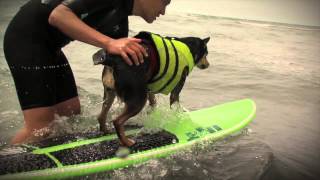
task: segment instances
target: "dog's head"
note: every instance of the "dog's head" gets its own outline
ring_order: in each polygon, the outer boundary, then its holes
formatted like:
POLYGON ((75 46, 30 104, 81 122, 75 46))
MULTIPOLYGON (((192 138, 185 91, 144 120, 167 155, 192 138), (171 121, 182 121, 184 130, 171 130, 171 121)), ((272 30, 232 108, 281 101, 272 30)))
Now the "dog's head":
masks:
POLYGON ((178 40, 186 44, 189 48, 194 59, 194 62, 196 66, 200 69, 204 69, 208 68, 210 64, 209 63, 206 57, 207 57, 208 53, 207 46, 208 41, 209 43, 210 37, 203 39, 195 37, 187 37, 185 38, 175 38, 178 40))
POLYGON ((210 64, 209 63, 207 59, 208 52, 207 45, 208 41, 209 43, 210 37, 206 37, 208 38, 202 39, 198 38, 200 39, 198 52, 196 53, 194 57, 195 61, 195 65, 196 64, 198 68, 203 69, 204 69, 208 68, 210 64))

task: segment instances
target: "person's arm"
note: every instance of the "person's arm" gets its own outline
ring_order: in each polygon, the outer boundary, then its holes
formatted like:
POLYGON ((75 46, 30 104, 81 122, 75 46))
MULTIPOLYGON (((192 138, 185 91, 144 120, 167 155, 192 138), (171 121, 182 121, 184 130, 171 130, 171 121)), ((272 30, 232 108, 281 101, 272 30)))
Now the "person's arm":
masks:
POLYGON ((130 65, 133 64, 128 56, 128 53, 136 65, 143 62, 143 54, 147 55, 145 49, 138 43, 142 40, 134 38, 124 38, 116 40, 104 35, 92 28, 86 24, 73 13, 71 9, 62 4, 60 4, 52 11, 48 19, 49 24, 57 28, 68 36, 74 39, 105 49, 108 53, 121 55, 126 62, 130 65))

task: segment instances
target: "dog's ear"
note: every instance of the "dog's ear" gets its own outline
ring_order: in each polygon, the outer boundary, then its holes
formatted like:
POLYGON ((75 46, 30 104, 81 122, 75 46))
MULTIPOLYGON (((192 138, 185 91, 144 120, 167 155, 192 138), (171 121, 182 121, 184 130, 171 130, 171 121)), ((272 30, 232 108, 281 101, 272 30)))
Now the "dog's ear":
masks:
POLYGON ((209 42, 210 38, 211 37, 206 37, 208 38, 203 39, 204 43, 207 44, 209 42))

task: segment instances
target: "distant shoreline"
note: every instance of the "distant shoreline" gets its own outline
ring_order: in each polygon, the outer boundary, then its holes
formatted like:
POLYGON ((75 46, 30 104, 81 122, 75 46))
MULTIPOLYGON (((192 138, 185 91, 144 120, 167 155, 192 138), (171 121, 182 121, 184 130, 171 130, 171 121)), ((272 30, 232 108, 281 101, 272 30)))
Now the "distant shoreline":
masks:
POLYGON ((286 23, 270 21, 255 20, 239 18, 229 17, 219 16, 209 15, 193 13, 186 13, 186 15, 191 15, 200 17, 204 17, 218 19, 238 20, 242 21, 255 23, 262 24, 278 25, 281 26, 291 27, 298 28, 296 27, 303 28, 305 31, 306 29, 311 30, 320 30, 320 26, 304 25, 290 23, 286 23))

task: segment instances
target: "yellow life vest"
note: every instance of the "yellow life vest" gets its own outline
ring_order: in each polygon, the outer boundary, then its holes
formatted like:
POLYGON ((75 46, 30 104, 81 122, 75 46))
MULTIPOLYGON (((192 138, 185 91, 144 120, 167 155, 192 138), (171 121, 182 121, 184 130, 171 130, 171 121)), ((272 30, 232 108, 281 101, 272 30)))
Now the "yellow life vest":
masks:
POLYGON ((148 82, 148 88, 151 92, 156 93, 169 94, 176 86, 181 79, 182 73, 185 67, 188 67, 189 73, 191 72, 194 66, 194 60, 189 48, 186 44, 180 41, 159 36, 159 35, 151 33, 152 39, 157 49, 159 57, 160 62, 159 63, 159 70, 157 74, 148 82))

